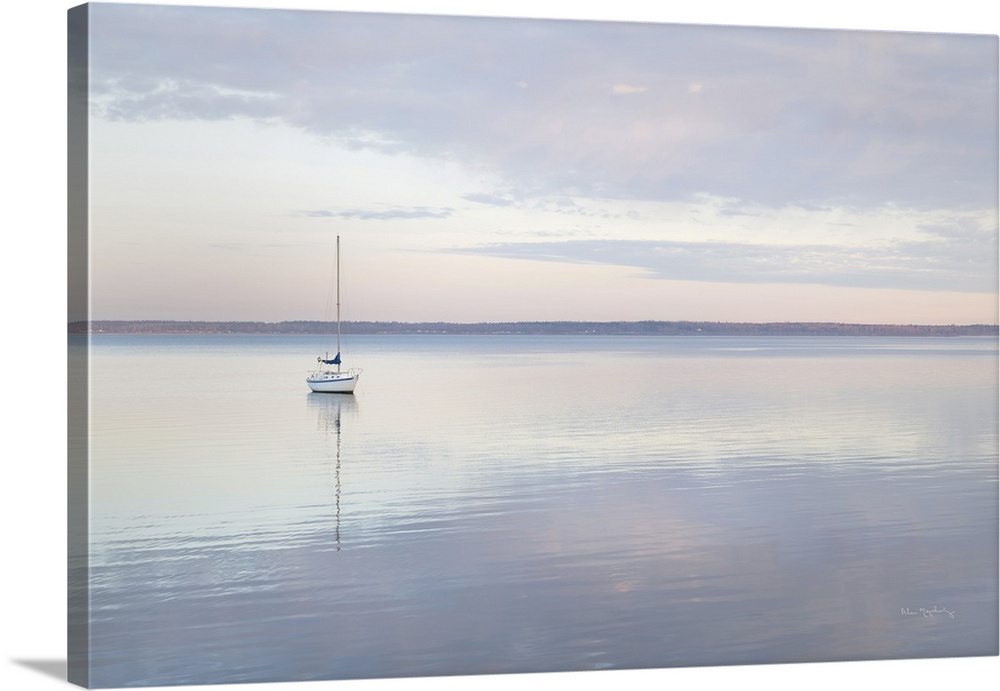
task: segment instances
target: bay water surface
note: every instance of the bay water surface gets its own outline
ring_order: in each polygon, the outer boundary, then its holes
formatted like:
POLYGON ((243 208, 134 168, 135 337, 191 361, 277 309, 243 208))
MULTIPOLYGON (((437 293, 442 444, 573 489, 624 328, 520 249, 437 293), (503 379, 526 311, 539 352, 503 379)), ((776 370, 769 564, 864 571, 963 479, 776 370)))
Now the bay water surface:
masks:
POLYGON ((351 336, 344 365, 364 368, 355 395, 310 393, 303 379, 322 348, 314 337, 218 335, 134 336, 90 336, 90 664, 93 686, 146 686, 997 654, 998 360, 997 339, 957 338, 518 336, 351 336))

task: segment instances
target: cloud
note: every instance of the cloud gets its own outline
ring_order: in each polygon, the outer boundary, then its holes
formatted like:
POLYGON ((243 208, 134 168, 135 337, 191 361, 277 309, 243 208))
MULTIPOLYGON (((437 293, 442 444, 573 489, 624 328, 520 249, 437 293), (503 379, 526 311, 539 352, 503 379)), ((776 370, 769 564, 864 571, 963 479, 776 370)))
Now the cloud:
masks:
POLYGON ((846 287, 940 290, 963 292, 992 292, 996 283, 996 241, 992 238, 985 238, 977 246, 964 242, 953 243, 937 240, 901 242, 879 247, 850 247, 826 245, 786 245, 715 242, 628 241, 591 240, 497 244, 456 250, 470 254, 561 263, 582 263, 624 266, 640 269, 650 278, 729 283, 766 284, 813 284, 846 287))
POLYGON ((518 202, 512 195, 496 192, 498 193, 472 193, 466 194, 461 197, 465 200, 488 205, 500 207, 510 207, 518 202))
POLYGON ((243 113, 246 118, 269 119, 279 117, 278 107, 283 97, 278 93, 235 89, 224 85, 165 78, 155 82, 143 83, 139 89, 137 84, 129 84, 125 81, 112 81, 99 85, 92 94, 92 103, 108 120, 135 120, 188 119, 193 112, 197 112, 199 119, 214 120, 231 119, 234 113, 243 113))
POLYGON ((532 195, 573 194, 637 200, 679 200, 701 193, 773 206, 837 204, 868 208, 893 204, 923 208, 997 206, 996 37, 875 32, 799 30, 325 12, 98 4, 91 8, 92 105, 97 117, 122 120, 242 118, 282 123, 351 148, 447 160, 472 171, 485 170, 532 195), (643 92, 643 98, 613 98, 643 92))
POLYGON ((374 209, 353 209, 336 211, 322 210, 313 210, 300 212, 303 216, 317 218, 336 218, 366 220, 407 220, 433 218, 446 218, 454 214, 454 209, 446 208, 411 207, 409 208, 374 209))

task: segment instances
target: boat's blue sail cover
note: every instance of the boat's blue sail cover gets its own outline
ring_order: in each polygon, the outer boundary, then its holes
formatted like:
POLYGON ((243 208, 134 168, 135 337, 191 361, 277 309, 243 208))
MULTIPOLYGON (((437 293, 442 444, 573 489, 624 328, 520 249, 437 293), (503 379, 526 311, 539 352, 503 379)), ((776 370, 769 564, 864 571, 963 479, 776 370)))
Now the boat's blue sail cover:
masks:
POLYGON ((327 360, 328 359, 323 359, 320 361, 324 364, 328 364, 337 365, 341 364, 341 359, 339 351, 335 357, 335 358, 327 360))

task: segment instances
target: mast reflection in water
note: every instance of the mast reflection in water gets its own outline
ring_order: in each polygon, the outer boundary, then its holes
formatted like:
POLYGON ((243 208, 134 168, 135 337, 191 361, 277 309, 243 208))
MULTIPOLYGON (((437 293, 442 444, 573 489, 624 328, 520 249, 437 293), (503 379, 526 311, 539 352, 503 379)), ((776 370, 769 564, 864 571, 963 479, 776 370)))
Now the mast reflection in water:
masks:
POLYGON ((336 521, 335 538, 338 552, 340 548, 341 492, 341 443, 342 421, 345 412, 353 415, 357 413, 357 399, 352 396, 331 396, 318 393, 309 393, 307 397, 308 406, 315 411, 317 418, 317 429, 322 434, 323 442, 330 447, 332 452, 335 514, 336 521))

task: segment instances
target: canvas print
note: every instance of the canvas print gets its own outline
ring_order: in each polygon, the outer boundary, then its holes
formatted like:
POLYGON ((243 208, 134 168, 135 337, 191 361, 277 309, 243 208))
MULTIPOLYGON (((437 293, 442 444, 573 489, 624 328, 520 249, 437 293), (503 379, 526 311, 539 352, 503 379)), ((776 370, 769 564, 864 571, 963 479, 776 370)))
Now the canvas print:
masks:
POLYGON ((69 10, 69 679, 92 688, 420 677, 862 660, 995 656, 998 652, 998 36, 91 3, 69 10))

